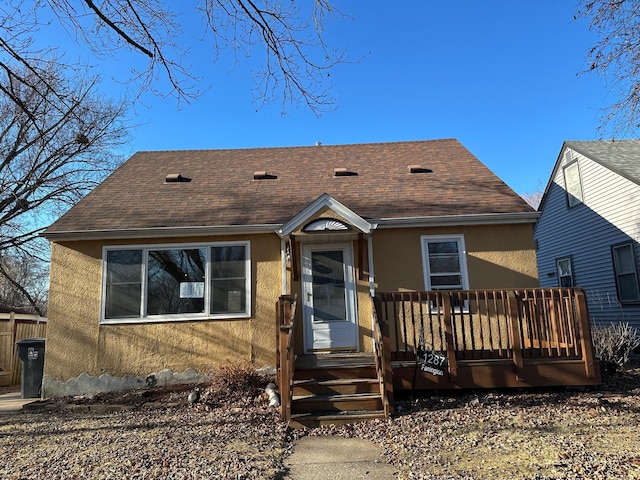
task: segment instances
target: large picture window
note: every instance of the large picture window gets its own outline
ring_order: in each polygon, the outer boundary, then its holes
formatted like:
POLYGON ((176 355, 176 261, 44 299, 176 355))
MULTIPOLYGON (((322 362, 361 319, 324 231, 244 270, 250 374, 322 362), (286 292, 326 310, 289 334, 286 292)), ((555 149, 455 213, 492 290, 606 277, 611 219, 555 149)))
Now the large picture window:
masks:
POLYGON ((250 259, 248 242, 232 242, 221 244, 174 246, 124 247, 104 248, 103 323, 111 323, 134 321, 151 321, 208 318, 230 318, 250 316, 250 259))
POLYGON ((462 236, 422 236, 422 244, 423 262, 425 274, 425 284, 426 290, 468 290, 468 284, 464 240, 462 236))
POLYGON ((612 251, 614 271, 616 279, 616 284, 620 303, 636 303, 640 302, 640 291, 636 263, 636 257, 632 242, 622 244, 613 246, 612 251))

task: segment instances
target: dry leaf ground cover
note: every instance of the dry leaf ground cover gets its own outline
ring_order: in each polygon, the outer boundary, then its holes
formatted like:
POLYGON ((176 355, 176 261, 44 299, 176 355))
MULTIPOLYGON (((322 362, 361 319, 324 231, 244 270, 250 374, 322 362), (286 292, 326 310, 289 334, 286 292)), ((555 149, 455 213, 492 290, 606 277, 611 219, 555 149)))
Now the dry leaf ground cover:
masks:
POLYGON ((337 435, 368 439, 381 446, 385 460, 397 468, 400 479, 640 479, 640 369, 633 369, 599 388, 582 391, 562 389, 517 391, 463 392, 427 396, 399 402, 400 412, 391 420, 309 430, 288 431, 261 393, 267 379, 256 378, 248 390, 245 384, 230 395, 234 382, 203 387, 200 401, 192 404, 186 400, 190 390, 185 388, 159 389, 64 400, 73 404, 64 408, 63 402, 49 403, 47 412, 22 414, 0 418, 0 479, 119 479, 123 478, 142 479, 287 479, 284 461, 291 452, 293 441, 303 435, 337 435), (112 411, 106 411, 113 405, 125 406, 112 411))

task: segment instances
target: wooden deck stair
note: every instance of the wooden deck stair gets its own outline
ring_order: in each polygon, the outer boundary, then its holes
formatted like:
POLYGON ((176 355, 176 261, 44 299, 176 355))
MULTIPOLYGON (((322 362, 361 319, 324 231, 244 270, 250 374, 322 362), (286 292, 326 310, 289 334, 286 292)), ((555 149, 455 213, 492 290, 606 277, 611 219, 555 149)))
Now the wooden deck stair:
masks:
POLYGON ((301 355, 296 358, 291 409, 291 426, 315 427, 323 425, 349 423, 385 417, 378 379, 372 354, 334 353, 333 354, 301 355))

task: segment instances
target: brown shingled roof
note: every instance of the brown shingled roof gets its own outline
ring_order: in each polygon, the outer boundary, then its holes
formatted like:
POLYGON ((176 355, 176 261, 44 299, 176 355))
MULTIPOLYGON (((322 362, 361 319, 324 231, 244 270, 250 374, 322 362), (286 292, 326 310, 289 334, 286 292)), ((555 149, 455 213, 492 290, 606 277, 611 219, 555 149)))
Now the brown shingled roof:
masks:
POLYGON ((48 229, 47 233, 172 227, 283 224, 323 193, 327 193, 362 217, 372 219, 533 212, 527 204, 455 139, 388 143, 301 147, 184 151, 138 152, 48 229), (179 175, 188 181, 166 181, 168 175, 179 175), (410 173, 409 165, 423 168, 419 173, 410 173), (334 175, 334 169, 345 169, 346 175, 334 175), (262 179, 254 179, 254 172, 265 173, 262 179))

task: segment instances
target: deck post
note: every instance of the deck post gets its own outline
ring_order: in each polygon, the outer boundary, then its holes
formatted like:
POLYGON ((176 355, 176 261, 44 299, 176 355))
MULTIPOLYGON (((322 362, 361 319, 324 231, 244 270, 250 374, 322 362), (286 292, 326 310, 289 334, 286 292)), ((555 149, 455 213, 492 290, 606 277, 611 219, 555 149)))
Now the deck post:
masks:
POLYGON ((453 323, 450 293, 445 293, 441 295, 443 312, 443 319, 445 330, 445 337, 448 361, 449 365, 449 375, 451 383, 456 383, 457 375, 457 368, 456 353, 454 341, 453 323))
POLYGON ((389 322, 383 318, 382 303, 380 297, 376 295, 371 297, 373 310, 374 346, 378 379, 380 383, 380 391, 383 403, 385 418, 388 418, 392 411, 394 399, 393 380, 393 374, 391 360, 391 342, 390 337, 389 322))
POLYGON ((293 343, 294 327, 294 318, 297 298, 289 296, 281 296, 278 301, 276 306, 278 313, 278 327, 277 331, 278 337, 278 343, 277 348, 279 356, 277 362, 279 367, 278 378, 278 386, 280 394, 280 411, 281 419, 286 422, 290 421, 291 417, 292 382, 294 371, 294 363, 295 355, 293 343))
POLYGON ((583 289, 576 289, 574 292, 576 303, 576 307, 578 319, 579 334, 581 341, 582 355, 582 359, 584 363, 586 378, 595 378, 595 368, 593 352, 593 348, 589 316, 587 302, 585 293, 583 289))
POLYGON ((384 387, 387 403, 385 411, 385 416, 388 417, 391 412, 386 410, 393 407, 394 403, 393 374, 390 355, 391 349, 391 345, 389 331, 389 326, 388 322, 381 323, 382 344, 383 352, 382 352, 384 375, 384 387))
POLYGON ((516 381, 524 381, 524 368, 521 335, 521 329, 518 312, 518 299, 513 291, 507 292, 508 298, 509 312, 511 328, 512 342, 512 352, 516 373, 516 381))

